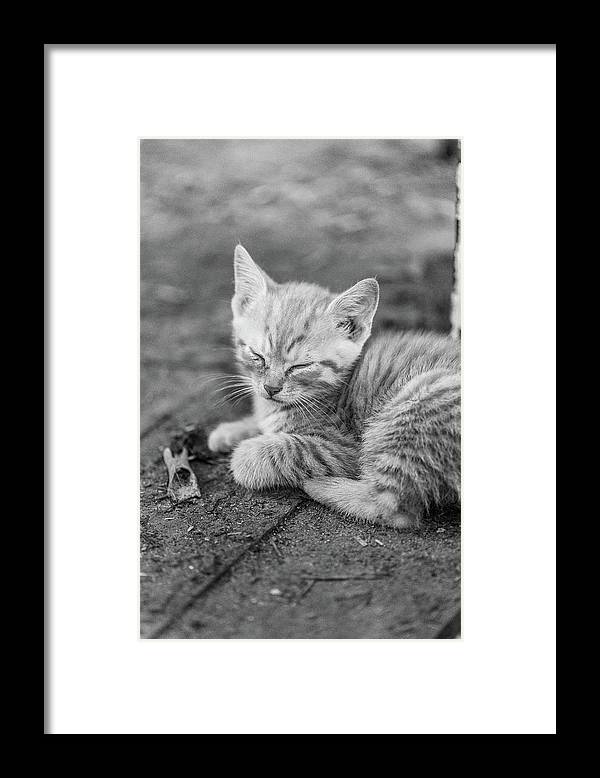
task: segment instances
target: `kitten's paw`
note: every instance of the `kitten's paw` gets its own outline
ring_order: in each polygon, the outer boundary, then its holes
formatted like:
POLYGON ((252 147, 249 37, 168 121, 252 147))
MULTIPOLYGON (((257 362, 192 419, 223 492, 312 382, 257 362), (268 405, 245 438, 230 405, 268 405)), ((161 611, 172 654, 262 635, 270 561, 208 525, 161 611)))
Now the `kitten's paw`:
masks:
POLYGON ((256 437, 242 442, 236 448, 231 459, 231 469, 235 481, 246 488, 256 490, 272 488, 282 485, 281 475, 275 467, 269 453, 269 444, 260 437, 256 437))
POLYGON ((241 422, 227 422, 222 423, 211 432, 208 438, 207 444, 210 451, 221 453, 229 453, 241 441, 248 436, 247 426, 241 422))

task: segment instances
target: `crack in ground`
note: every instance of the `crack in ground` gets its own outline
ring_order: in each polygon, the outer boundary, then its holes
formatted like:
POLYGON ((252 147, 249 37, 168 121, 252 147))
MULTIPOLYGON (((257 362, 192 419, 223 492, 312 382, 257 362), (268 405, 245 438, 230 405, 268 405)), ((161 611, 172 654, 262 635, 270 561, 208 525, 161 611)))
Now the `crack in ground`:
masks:
POLYGON ((223 579, 226 574, 230 573, 237 563, 243 559, 247 553, 254 550, 264 541, 268 539, 276 531, 281 528, 286 521, 298 515, 303 507, 310 501, 306 498, 301 498, 286 512, 247 545, 208 580, 200 586, 194 589, 163 621, 150 631, 146 638, 151 639, 160 637, 171 627, 204 595, 223 579))

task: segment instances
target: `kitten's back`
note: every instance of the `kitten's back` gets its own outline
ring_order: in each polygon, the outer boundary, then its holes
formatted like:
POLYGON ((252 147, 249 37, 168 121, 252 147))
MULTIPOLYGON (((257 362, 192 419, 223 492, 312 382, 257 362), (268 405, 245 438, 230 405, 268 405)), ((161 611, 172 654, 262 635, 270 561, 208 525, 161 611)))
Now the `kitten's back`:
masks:
POLYGON ((351 420, 355 432, 359 432, 365 420, 378 410, 382 402, 415 377, 434 371, 460 373, 460 342, 450 337, 433 333, 409 332, 385 332, 371 338, 367 343, 349 379, 348 384, 340 399, 339 409, 344 411, 344 415, 351 420))

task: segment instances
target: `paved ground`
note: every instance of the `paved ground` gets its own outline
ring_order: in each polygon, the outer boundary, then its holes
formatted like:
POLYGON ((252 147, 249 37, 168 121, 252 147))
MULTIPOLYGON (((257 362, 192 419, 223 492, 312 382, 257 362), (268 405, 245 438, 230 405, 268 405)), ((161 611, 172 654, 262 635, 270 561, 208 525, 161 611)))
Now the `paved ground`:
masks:
POLYGON ((376 328, 418 328, 448 331, 453 277, 455 163, 450 146, 429 141, 270 141, 230 142, 143 141, 141 153, 141 634, 151 637, 432 637, 455 612, 460 600, 460 530, 457 516, 435 516, 418 532, 400 533, 353 524, 306 500, 300 492, 252 496, 231 482, 225 459, 211 460, 201 446, 194 466, 203 496, 188 504, 173 508, 165 497, 166 473, 160 451, 188 424, 207 428, 245 412, 243 407, 222 402, 214 375, 232 372, 229 324, 233 247, 239 239, 276 280, 308 279, 341 291, 366 275, 376 275, 382 288, 376 328))

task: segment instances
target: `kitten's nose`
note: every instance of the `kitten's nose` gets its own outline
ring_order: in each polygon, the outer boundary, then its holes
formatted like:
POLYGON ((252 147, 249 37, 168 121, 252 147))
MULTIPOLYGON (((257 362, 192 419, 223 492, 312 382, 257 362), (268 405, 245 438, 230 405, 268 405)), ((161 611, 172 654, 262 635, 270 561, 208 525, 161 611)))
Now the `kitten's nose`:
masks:
POLYGON ((275 386, 264 384, 264 388, 270 398, 279 392, 280 392, 282 387, 280 386, 275 386))

